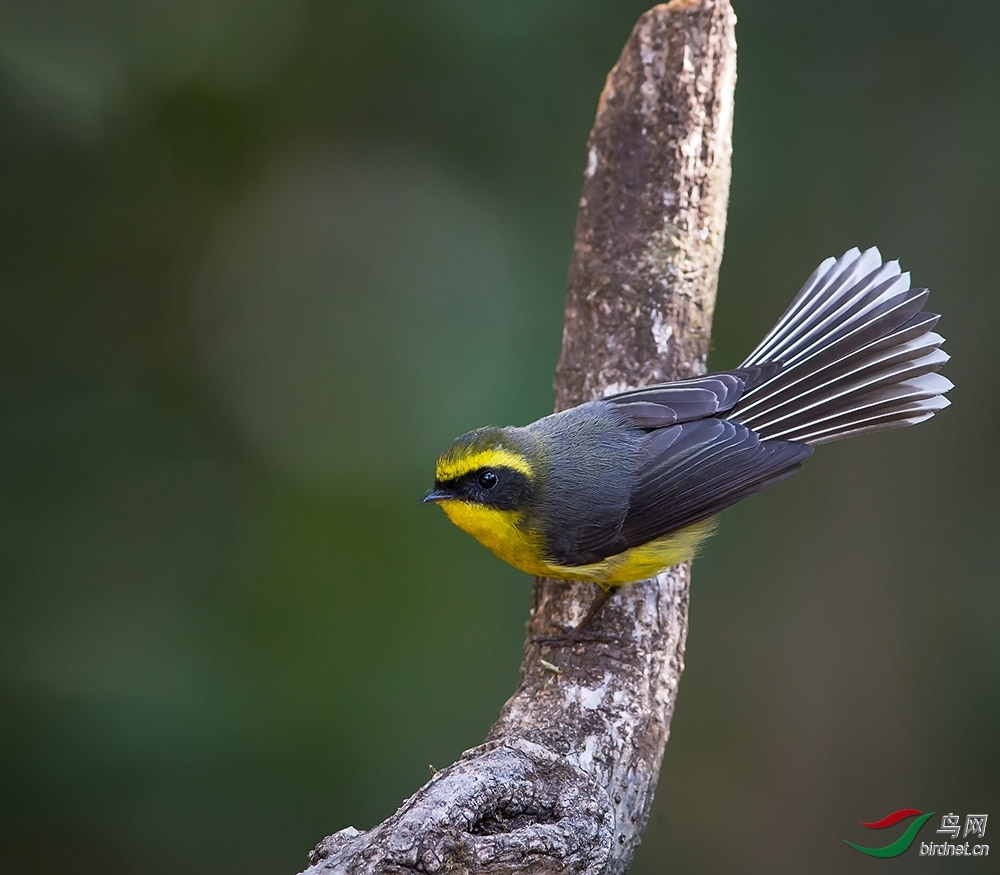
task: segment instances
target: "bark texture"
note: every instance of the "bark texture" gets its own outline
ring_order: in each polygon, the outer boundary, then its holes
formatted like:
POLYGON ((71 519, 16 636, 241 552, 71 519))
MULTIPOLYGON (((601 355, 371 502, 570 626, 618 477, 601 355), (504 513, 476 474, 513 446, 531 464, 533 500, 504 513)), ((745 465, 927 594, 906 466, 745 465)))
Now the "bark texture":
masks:
MULTIPOLYGON (((683 565, 623 591, 611 599, 580 642, 570 645, 533 642, 581 619, 596 593, 593 585, 537 580, 520 682, 484 743, 435 776, 385 822, 363 833, 349 827, 327 838, 311 853, 308 873, 455 872, 486 873, 622 873, 628 868, 648 819, 680 680, 687 627, 689 569, 683 565)), ((555 381, 556 409, 563 409, 611 391, 704 373, 723 240, 729 186, 735 62, 734 16, 728 0, 672 0, 641 16, 603 90, 589 141, 568 289, 562 348, 555 381)))

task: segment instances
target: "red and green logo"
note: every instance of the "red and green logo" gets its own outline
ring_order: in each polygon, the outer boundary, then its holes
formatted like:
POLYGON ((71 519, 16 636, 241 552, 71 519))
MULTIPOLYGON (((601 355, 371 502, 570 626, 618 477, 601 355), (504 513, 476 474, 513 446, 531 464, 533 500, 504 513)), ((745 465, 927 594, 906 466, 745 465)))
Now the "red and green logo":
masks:
POLYGON ((885 846, 876 848, 864 847, 844 839, 845 843, 857 850, 865 854, 876 857, 892 857, 900 855, 909 848, 923 824, 934 815, 934 812, 924 813, 917 809, 909 808, 895 811, 875 822, 862 822, 861 825, 869 829, 883 829, 891 827, 910 817, 917 816, 902 835, 895 841, 885 846))

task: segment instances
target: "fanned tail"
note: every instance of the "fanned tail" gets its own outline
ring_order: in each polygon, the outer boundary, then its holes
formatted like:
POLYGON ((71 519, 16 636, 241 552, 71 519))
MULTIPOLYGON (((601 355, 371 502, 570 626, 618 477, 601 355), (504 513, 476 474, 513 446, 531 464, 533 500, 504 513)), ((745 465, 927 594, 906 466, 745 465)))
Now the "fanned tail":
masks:
POLYGON ((945 339, 932 330, 940 317, 921 310, 928 297, 927 289, 910 289, 910 275, 901 271, 897 261, 884 262, 876 247, 862 253, 855 247, 838 259, 828 258, 817 268, 770 333, 740 366, 745 368, 780 363, 780 369, 744 394, 728 418, 748 426, 765 439, 779 439, 816 445, 857 434, 907 426, 925 420, 950 403, 944 396, 954 385, 937 372, 950 358, 940 347, 945 339))

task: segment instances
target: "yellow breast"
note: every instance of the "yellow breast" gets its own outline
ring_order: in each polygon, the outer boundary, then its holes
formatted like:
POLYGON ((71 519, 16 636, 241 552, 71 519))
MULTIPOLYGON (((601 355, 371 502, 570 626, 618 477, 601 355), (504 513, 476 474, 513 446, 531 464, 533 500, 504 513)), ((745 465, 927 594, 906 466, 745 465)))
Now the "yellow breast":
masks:
POLYGON ((529 574, 558 579, 591 581, 604 585, 619 585, 646 579, 669 567, 691 559, 701 543, 715 531, 716 518, 706 519, 657 539, 629 549, 599 562, 581 566, 565 566, 546 561, 541 535, 520 529, 523 513, 519 511, 504 511, 458 500, 446 500, 439 503, 451 521, 509 564, 529 574))

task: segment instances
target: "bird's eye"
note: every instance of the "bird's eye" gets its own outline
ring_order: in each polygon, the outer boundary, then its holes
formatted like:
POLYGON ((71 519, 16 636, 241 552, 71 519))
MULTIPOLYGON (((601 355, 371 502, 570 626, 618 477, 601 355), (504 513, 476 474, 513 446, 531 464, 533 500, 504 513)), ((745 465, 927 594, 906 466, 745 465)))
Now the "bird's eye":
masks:
POLYGON ((495 488, 498 482, 498 477, 494 472, 486 470, 480 474, 478 480, 481 487, 488 490, 495 488))

